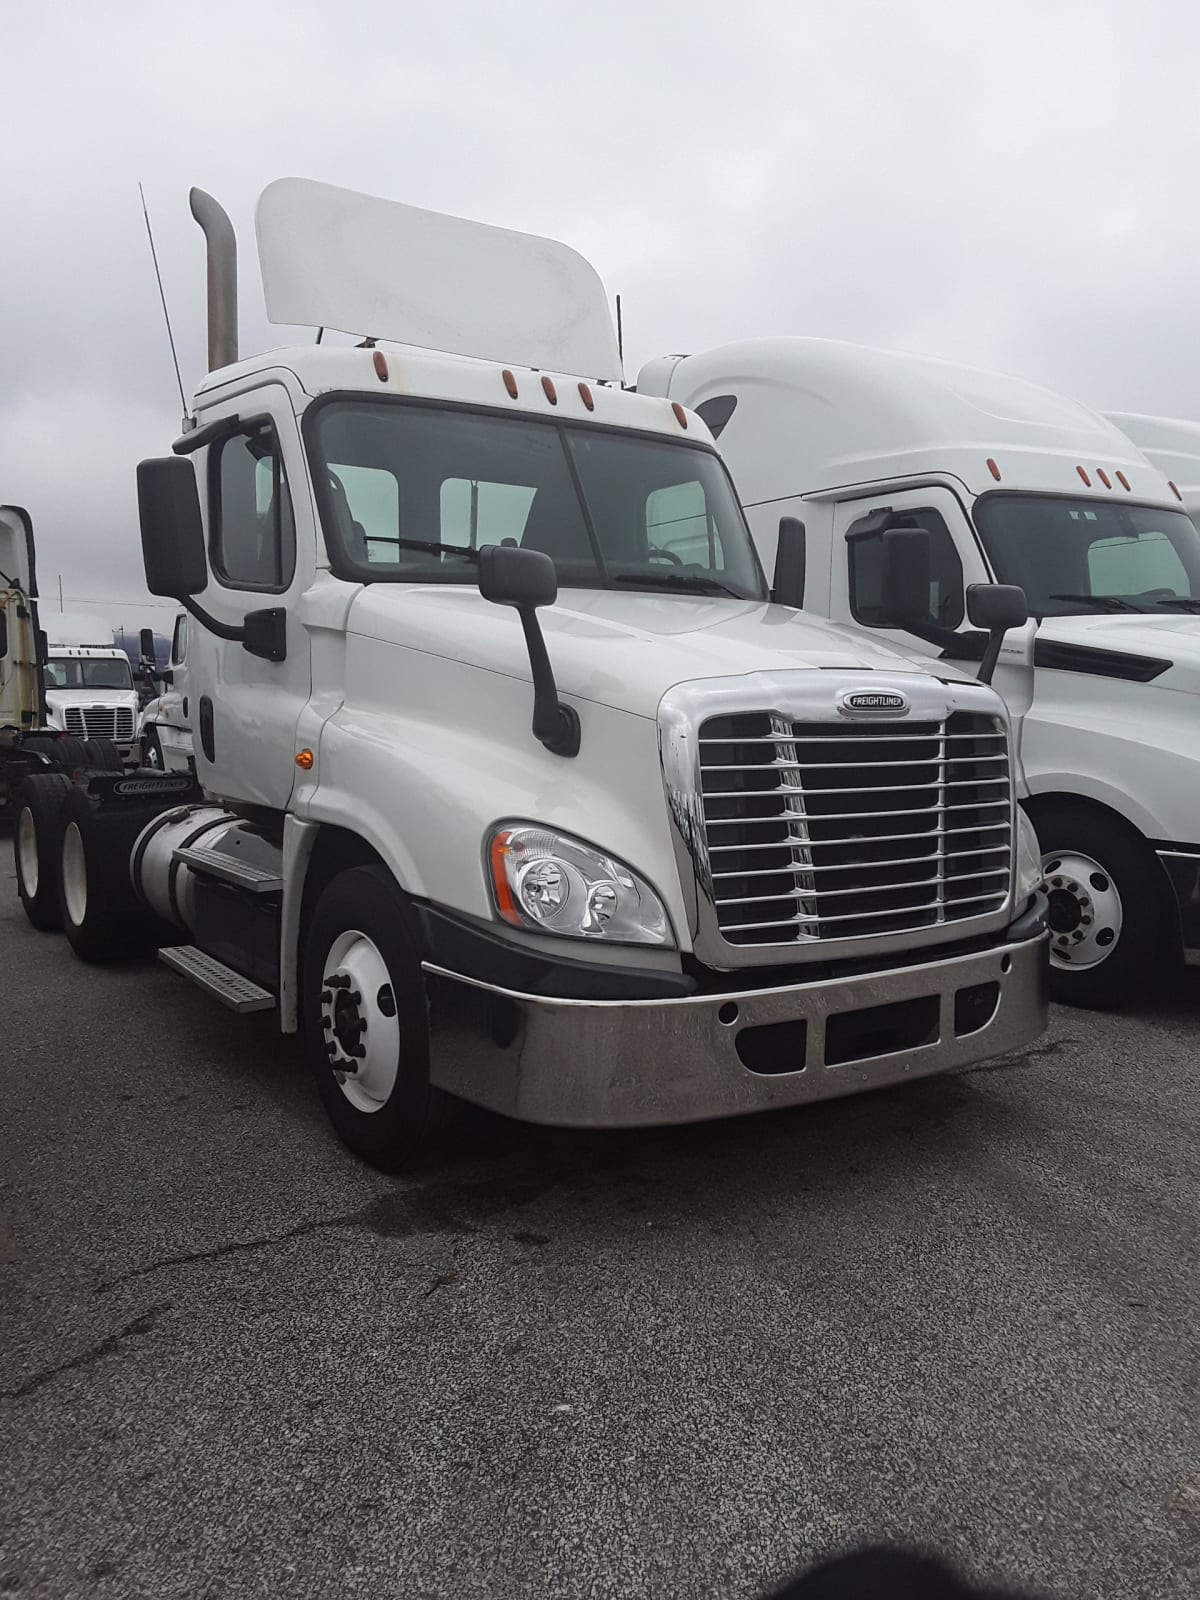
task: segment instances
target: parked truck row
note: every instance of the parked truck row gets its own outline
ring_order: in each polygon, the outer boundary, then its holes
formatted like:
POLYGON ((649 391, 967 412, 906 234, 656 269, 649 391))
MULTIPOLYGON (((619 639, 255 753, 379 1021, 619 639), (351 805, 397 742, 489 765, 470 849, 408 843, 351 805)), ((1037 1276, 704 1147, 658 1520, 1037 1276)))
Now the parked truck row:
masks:
MULTIPOLYGON (((165 962, 235 1010, 272 1010, 282 1031, 298 1034, 331 1121, 354 1151, 385 1167, 412 1157, 448 1094, 539 1122, 595 1126, 692 1120, 820 1099, 971 1063, 1035 1040, 1046 1023, 1046 906, 1036 835, 1022 808, 1017 725, 990 679, 1007 631, 1026 621, 1020 590, 978 577, 963 599, 986 643, 981 660, 961 667, 798 606, 806 588, 804 536, 785 530, 769 582, 731 479, 704 418, 677 399, 626 389, 606 299, 593 269, 562 245, 289 179, 268 187, 257 209, 259 253, 270 319, 351 333, 361 344, 310 344, 244 358, 236 339, 236 261, 229 219, 197 190, 192 205, 209 241, 210 370, 172 453, 137 468, 146 583, 188 613, 176 642, 180 711, 195 767, 162 757, 133 771, 30 772, 19 794, 16 853, 19 894, 37 925, 58 924, 81 958, 101 962, 156 946, 165 962)), ((898 529, 879 571, 879 613, 900 624, 925 602, 927 541, 898 529)))

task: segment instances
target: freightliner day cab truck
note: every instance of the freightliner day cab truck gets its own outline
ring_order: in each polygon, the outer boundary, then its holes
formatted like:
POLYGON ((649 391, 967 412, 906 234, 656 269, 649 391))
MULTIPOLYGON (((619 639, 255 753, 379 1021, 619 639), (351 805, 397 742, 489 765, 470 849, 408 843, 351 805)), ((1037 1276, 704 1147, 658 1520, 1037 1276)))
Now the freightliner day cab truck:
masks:
MULTIPOLYGON (((62 924, 78 955, 98 961, 157 938, 167 962, 237 1009, 274 1008, 284 1032, 298 1031, 327 1111, 344 1141, 369 1161, 392 1168, 419 1150, 442 1091, 537 1123, 602 1126, 719 1118, 903 1081, 1021 1047, 1045 1027, 1045 930, 1035 839, 1016 802, 1016 754, 1005 704, 988 685, 772 600, 731 483, 702 421, 676 403, 625 391, 605 295, 589 264, 561 245, 295 180, 280 180, 258 202, 259 251, 270 319, 364 335, 356 346, 309 345, 238 358, 232 228, 215 201, 192 193, 210 249, 210 371, 173 456, 138 467, 147 582, 189 609, 187 660, 199 795, 181 772, 89 779, 72 787, 37 862, 56 882, 62 924), (702 529, 699 549, 675 553, 680 526, 702 529)), ((987 587, 972 598, 999 641, 1014 613, 1012 592, 987 587)))
POLYGON ((127 659, 109 644, 95 649, 67 643, 55 650, 53 664, 47 662, 47 642, 39 624, 34 533, 29 514, 18 506, 0 505, 0 815, 8 815, 16 789, 32 772, 59 773, 58 783, 65 788, 66 775, 80 769, 116 768, 122 765, 123 754, 106 735, 124 694, 95 687, 72 693, 76 681, 93 672, 114 679, 123 670, 136 705, 127 659), (106 712, 100 724, 90 727, 85 720, 99 704, 106 712))
POLYGON ((1051 926, 1051 996, 1091 1007, 1116 1007, 1135 1000, 1181 955, 1200 963, 1200 614, 1200 541, 1176 490, 1113 423, 1068 399, 1021 380, 933 360, 810 338, 769 338, 651 363, 638 378, 638 392, 666 397, 698 410, 718 437, 765 563, 772 558, 782 517, 804 522, 807 554, 805 609, 873 630, 936 661, 970 661, 983 646, 965 607, 970 585, 994 580, 1023 587, 1036 623, 1035 639, 1012 637, 995 680, 1015 713, 1023 713, 1022 748, 1030 812, 1040 833, 1051 926), (911 529, 925 529, 926 604, 898 631, 880 592, 880 578, 889 542, 911 529), (1023 669, 1030 645, 1034 671, 1023 669))
POLYGON ((182 611, 175 618, 169 663, 165 672, 158 674, 161 689, 142 709, 137 729, 137 741, 143 765, 158 770, 195 773, 191 719, 191 701, 187 679, 188 614, 182 611))

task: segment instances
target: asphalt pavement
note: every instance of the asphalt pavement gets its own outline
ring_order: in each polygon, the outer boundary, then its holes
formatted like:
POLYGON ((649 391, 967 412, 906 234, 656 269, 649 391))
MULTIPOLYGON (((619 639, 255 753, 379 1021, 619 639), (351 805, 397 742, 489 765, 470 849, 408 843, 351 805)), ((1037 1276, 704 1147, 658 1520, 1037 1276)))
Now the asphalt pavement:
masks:
POLYGON ((1133 1017, 1059 1012, 1041 1045, 973 1072, 789 1113, 690 1129, 607 1135, 538 1131, 481 1115, 469 1118, 455 1156, 419 1176, 390 1180, 358 1164, 334 1140, 294 1052, 263 1017, 234 1018, 157 964, 90 970, 20 916, 3 838, 0 845, 0 1596, 35 1597, 604 1597, 750 1597, 817 1555, 877 1536, 937 1546, 971 1568, 1073 1600, 1192 1596, 1200 1591, 1200 1408, 1197 1395, 1200 978, 1133 1017))

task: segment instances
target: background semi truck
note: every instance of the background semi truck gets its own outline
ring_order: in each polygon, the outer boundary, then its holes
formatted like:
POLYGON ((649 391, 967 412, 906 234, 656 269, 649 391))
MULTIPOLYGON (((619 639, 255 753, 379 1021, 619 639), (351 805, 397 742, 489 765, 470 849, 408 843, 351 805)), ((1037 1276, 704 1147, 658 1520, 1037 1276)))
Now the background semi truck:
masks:
POLYGON ((1021 380, 929 359, 817 339, 772 337, 652 362, 639 376, 638 389, 697 409, 718 437, 765 562, 773 557, 781 518, 802 519, 807 534, 806 609, 883 634, 937 662, 973 660, 983 645, 967 614, 966 595, 973 583, 995 580, 1023 586, 1036 622, 1030 675, 1015 638, 995 680, 1023 720, 1022 752, 1029 789, 1027 804, 1040 834, 1051 923, 1052 993, 1064 1001, 1105 1008, 1133 1002, 1181 954, 1200 962, 1200 721, 1200 537, 1186 515, 1182 496, 1112 422, 1062 396, 1021 380), (926 602, 901 624, 879 586, 890 542, 916 528, 925 531, 926 602))
POLYGON ((1107 412, 1105 417, 1126 435, 1151 464, 1167 479, 1170 492, 1177 498, 1193 521, 1200 527, 1200 423, 1190 420, 1131 413, 1107 412))
POLYGON ((71 773, 83 769, 114 769, 123 763, 122 753, 105 733, 109 722, 89 728, 84 714, 97 704, 114 709, 123 696, 108 689, 82 687, 85 674, 115 676, 119 668, 107 659, 120 653, 70 644, 56 650, 54 667, 48 666, 48 644, 39 620, 34 531, 30 515, 21 507, 5 505, 0 506, 0 816, 9 812, 16 788, 33 772, 71 773))
MULTIPOLYGON (((174 454, 137 469, 147 584, 188 609, 187 678, 199 791, 182 772, 80 779, 66 794, 38 857, 55 880, 62 927, 80 957, 99 961, 158 942, 167 963, 236 1010, 273 1009, 284 1032, 298 1032, 324 1104, 342 1139, 370 1161, 393 1167, 419 1150, 444 1092, 535 1122, 598 1126, 681 1121, 743 1113, 900 1082, 1021 1047, 1044 1029, 1046 941, 1035 837, 1016 804, 1016 753, 1004 701, 987 685, 793 608, 786 553, 771 595, 726 471, 702 420, 677 403, 626 391, 606 300, 593 269, 562 245, 289 179, 266 189, 256 219, 270 319, 348 331, 363 342, 314 344, 239 358, 232 226, 212 199, 192 192, 209 243, 211 367, 174 454)), ((1021 596, 983 585, 970 600, 998 644, 1021 596)), ((21 820, 32 818, 45 778, 27 784, 21 820)))

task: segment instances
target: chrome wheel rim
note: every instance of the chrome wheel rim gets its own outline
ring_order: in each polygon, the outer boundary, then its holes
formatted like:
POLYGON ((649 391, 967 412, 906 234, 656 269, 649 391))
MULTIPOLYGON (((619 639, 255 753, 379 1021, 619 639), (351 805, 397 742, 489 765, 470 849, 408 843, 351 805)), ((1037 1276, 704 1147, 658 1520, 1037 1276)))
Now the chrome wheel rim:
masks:
POLYGON ((39 870, 36 825, 31 811, 27 805, 22 809, 18 820, 17 841, 18 846, 17 857, 21 884, 27 896, 32 899, 37 895, 39 883, 39 870))
POLYGON ((386 961, 372 939, 357 930, 348 930, 334 941, 325 960, 320 999, 320 1012, 324 1045, 333 1075, 346 1098, 357 1110, 369 1114, 379 1110, 390 1100, 399 1074, 400 1030, 393 985, 386 961))
POLYGON ((1051 965, 1066 972, 1096 968, 1110 956, 1119 943, 1123 924, 1123 908, 1119 893, 1106 867, 1089 856, 1075 851, 1045 852, 1042 857, 1043 879, 1041 889, 1048 899, 1051 965))
POLYGON ((87 910, 87 877, 86 862, 79 825, 72 821, 66 827, 63 837, 61 866, 64 902, 67 913, 73 925, 77 927, 82 926, 87 910))

